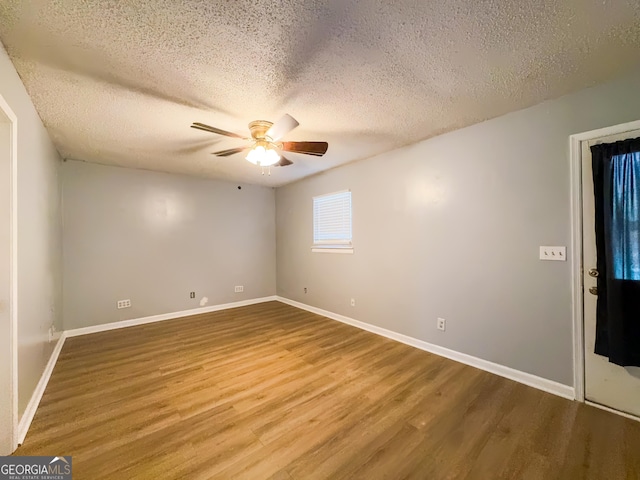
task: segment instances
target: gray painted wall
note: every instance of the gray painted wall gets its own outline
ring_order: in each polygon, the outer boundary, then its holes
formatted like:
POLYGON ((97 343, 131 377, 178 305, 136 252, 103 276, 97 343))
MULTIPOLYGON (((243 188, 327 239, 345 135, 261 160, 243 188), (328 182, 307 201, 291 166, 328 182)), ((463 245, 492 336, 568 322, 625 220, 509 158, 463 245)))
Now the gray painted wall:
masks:
MULTIPOLYGON (((49 360, 54 344, 48 341, 48 329, 54 324, 59 331, 62 327, 61 236, 60 191, 58 178, 59 156, 4 48, 0 44, 0 92, 18 118, 18 338, 19 412, 21 417, 49 360)), ((6 365, 2 359, 1 364, 6 365)))
POLYGON ((267 296, 275 295, 275 194, 272 188, 244 185, 240 191, 237 184, 169 174, 70 161, 62 165, 64 242, 64 330, 153 315, 199 308, 202 297, 208 297, 208 306, 267 296), (130 298, 133 307, 118 310, 115 302, 130 298), (244 293, 233 293, 236 285, 244 285, 244 293), (196 299, 188 298, 191 291, 196 291, 196 299))
POLYGON ((572 367, 571 262, 543 262, 538 260, 539 245, 570 245, 569 135, 581 132, 640 119, 640 70, 633 75, 375 157, 329 171, 277 190, 277 282, 279 295, 471 355, 569 385, 573 384, 572 367), (312 253, 312 196, 350 188, 353 196, 353 255, 312 253), (436 317, 447 319, 447 332, 436 330, 436 317), (353 296, 357 306, 349 306, 353 296))

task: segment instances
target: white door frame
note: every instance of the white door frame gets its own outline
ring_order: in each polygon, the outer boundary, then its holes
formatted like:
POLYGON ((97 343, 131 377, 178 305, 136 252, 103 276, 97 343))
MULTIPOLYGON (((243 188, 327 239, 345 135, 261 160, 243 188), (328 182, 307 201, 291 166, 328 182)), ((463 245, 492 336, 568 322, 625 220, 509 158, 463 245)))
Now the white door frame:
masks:
POLYGON ((13 111, 2 95, 0 95, 0 108, 9 120, 11 124, 10 147, 10 261, 10 292, 9 305, 10 327, 10 364, 11 374, 10 401, 12 414, 11 435, 14 451, 18 444, 18 323, 18 296, 17 267, 18 261, 17 250, 18 246, 17 235, 17 220, 18 216, 17 203, 17 191, 18 187, 17 180, 17 118, 13 111))
POLYGON ((584 369, 585 359, 584 334, 583 289, 583 276, 582 272, 583 262, 582 189, 582 161, 581 142, 591 140, 605 136, 625 133, 625 132, 640 129, 640 120, 576 134, 570 136, 570 171, 571 193, 571 239, 572 299, 574 371, 574 386, 576 400, 585 402, 585 373, 584 369))

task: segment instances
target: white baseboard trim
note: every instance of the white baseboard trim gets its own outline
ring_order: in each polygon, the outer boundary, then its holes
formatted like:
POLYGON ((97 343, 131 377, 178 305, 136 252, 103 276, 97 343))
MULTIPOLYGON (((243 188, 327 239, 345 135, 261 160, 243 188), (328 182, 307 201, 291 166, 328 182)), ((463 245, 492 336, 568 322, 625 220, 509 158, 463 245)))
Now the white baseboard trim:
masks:
POLYGON ((53 371, 59 355, 65 342, 66 336, 64 331, 60 336, 40 379, 24 412, 18 424, 18 444, 22 444, 26 436, 48 383, 53 371))
POLYGON ((277 296, 269 296, 235 302, 204 307, 181 311, 168 313, 115 322, 93 326, 74 329, 65 331, 66 337, 73 337, 112 330, 168 320, 189 316, 229 309, 272 301, 277 301, 277 296))
POLYGON ((437 355, 513 380, 518 382, 571 400, 575 400, 575 392, 573 387, 482 359, 433 344, 402 334, 363 322, 338 314, 292 300, 277 295, 277 300, 283 303, 356 327, 437 355))

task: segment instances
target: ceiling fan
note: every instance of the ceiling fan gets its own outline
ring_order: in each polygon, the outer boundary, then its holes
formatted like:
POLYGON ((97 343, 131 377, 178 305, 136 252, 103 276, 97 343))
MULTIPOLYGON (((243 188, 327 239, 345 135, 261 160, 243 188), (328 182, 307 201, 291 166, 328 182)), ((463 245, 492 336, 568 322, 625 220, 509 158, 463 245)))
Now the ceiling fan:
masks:
POLYGON ((290 152, 311 155, 320 157, 324 155, 328 148, 328 142, 281 142, 280 139, 299 125, 299 122, 286 113, 281 119, 274 123, 263 120, 257 120, 248 124, 251 137, 246 137, 198 122, 194 122, 190 127, 208 132, 251 141, 247 145, 211 153, 224 158, 247 150, 250 150, 246 158, 249 162, 261 167, 280 166, 287 166, 294 163, 283 156, 280 152, 290 152))

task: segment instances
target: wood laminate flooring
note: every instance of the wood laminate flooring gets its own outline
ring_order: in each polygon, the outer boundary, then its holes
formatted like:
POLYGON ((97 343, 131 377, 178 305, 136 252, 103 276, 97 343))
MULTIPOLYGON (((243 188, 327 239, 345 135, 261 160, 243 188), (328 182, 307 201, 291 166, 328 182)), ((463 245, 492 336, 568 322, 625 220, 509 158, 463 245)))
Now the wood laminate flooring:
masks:
POLYGON ((19 455, 73 455, 74 480, 125 479, 476 479, 640 479, 640 423, 574 402, 277 302, 268 303, 67 339, 24 444, 15 453, 19 455))

